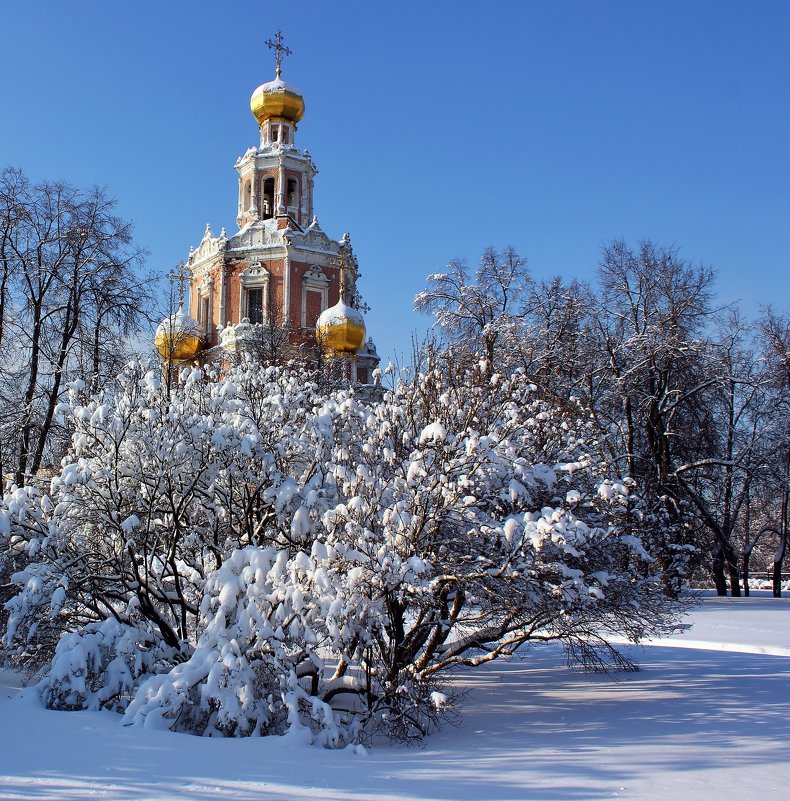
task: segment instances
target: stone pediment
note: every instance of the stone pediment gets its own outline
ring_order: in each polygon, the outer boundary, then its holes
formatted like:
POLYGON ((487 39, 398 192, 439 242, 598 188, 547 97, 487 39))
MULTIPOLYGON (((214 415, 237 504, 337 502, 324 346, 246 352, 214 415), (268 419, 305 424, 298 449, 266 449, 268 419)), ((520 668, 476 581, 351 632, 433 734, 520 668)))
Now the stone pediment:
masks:
POLYGON ((258 285, 269 282, 269 273, 265 266, 259 261, 254 261, 245 268, 239 276, 240 280, 243 285, 258 285))
POLYGON ((283 240, 282 233, 274 228, 269 226, 266 222, 258 220, 249 224, 229 239, 229 248, 234 250, 243 249, 243 250, 283 244, 283 240))
POLYGON ((312 224, 305 230, 301 232, 293 231, 289 237, 294 247, 298 248, 302 248, 313 251, 321 251, 336 254, 339 252, 339 243, 331 239, 318 225, 315 219, 312 224))
POLYGON ((229 242, 224 227, 218 237, 214 237, 209 224, 207 224, 203 237, 197 248, 190 251, 189 260, 190 265, 196 265, 213 258, 226 249, 229 242))

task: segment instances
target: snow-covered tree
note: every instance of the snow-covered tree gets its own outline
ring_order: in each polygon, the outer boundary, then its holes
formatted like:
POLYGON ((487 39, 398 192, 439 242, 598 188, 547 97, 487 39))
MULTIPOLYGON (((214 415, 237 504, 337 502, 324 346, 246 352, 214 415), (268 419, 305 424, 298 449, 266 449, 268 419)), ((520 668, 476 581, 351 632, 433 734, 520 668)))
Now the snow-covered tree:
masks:
POLYGON ((81 402, 79 385, 58 412, 71 416, 76 430, 71 453, 46 496, 29 487, 11 490, 0 508, 2 548, 17 569, 5 645, 21 654, 55 654, 44 695, 50 706, 126 706, 127 722, 210 734, 239 735, 289 732, 331 747, 382 731, 398 739, 421 738, 452 704, 447 675, 460 665, 477 666, 536 641, 560 640, 586 668, 629 664, 607 642, 615 634, 635 640, 671 627, 677 607, 665 590, 679 580, 685 560, 667 564, 650 553, 657 531, 667 532, 631 480, 618 481, 598 457, 592 420, 579 404, 547 398, 520 370, 494 374, 486 357, 470 365, 440 353, 428 353, 421 373, 400 379, 379 401, 363 400, 351 390, 324 392, 304 372, 244 362, 220 378, 192 369, 168 396, 156 371, 130 365, 113 394, 81 402))
POLYGON ((523 328, 523 308, 531 280, 526 262, 512 247, 500 252, 490 247, 485 249, 475 273, 471 275, 464 260, 453 259, 444 271, 427 276, 428 288, 415 297, 414 304, 416 310, 433 314, 438 329, 445 339, 445 344, 468 355, 478 353, 483 356, 490 372, 519 364, 519 354, 523 339, 520 335, 523 328))

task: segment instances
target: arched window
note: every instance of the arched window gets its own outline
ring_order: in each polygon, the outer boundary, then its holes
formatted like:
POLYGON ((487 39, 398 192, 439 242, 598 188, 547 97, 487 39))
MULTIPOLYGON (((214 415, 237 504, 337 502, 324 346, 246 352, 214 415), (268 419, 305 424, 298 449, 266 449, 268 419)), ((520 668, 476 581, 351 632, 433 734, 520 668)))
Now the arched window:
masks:
POLYGON ((263 190, 263 198, 262 219, 269 219, 274 217, 274 207, 275 185, 275 181, 274 177, 268 177, 264 179, 263 190))

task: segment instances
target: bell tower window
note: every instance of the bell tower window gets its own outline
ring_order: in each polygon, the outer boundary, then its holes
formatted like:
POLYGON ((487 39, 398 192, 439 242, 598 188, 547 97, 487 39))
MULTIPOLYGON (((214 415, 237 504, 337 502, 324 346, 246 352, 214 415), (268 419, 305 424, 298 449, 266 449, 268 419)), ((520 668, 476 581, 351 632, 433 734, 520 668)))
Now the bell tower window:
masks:
POLYGON ((287 182, 287 205, 289 212, 293 212, 292 216, 296 216, 295 213, 298 205, 297 194, 297 179, 289 178, 287 182))
POLYGON ((271 177, 267 177, 264 181, 263 188, 263 210, 262 219, 271 219, 274 215, 275 178, 271 177))

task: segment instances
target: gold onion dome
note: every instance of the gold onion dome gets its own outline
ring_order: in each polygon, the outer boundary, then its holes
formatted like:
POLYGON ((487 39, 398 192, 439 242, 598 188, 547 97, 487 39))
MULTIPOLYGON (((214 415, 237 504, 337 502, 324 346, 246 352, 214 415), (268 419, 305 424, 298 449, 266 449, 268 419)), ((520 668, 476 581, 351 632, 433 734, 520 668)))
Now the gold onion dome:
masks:
POLYGON ((316 322, 316 336, 321 347, 329 356, 349 356, 354 355, 358 352, 365 340, 366 331, 363 315, 358 310, 346 305, 342 300, 335 305, 323 311, 316 322))
POLYGON ((278 75, 275 79, 260 86, 253 92, 250 102, 251 111, 260 125, 270 118, 283 118, 295 124, 299 122, 304 115, 305 106, 302 94, 296 87, 283 81, 278 75))
POLYGON ((179 308, 178 312, 162 321, 155 332, 154 343, 157 351, 163 360, 171 363, 184 361, 194 358, 200 349, 201 344, 200 335, 200 326, 196 320, 183 312, 183 308, 179 308))

